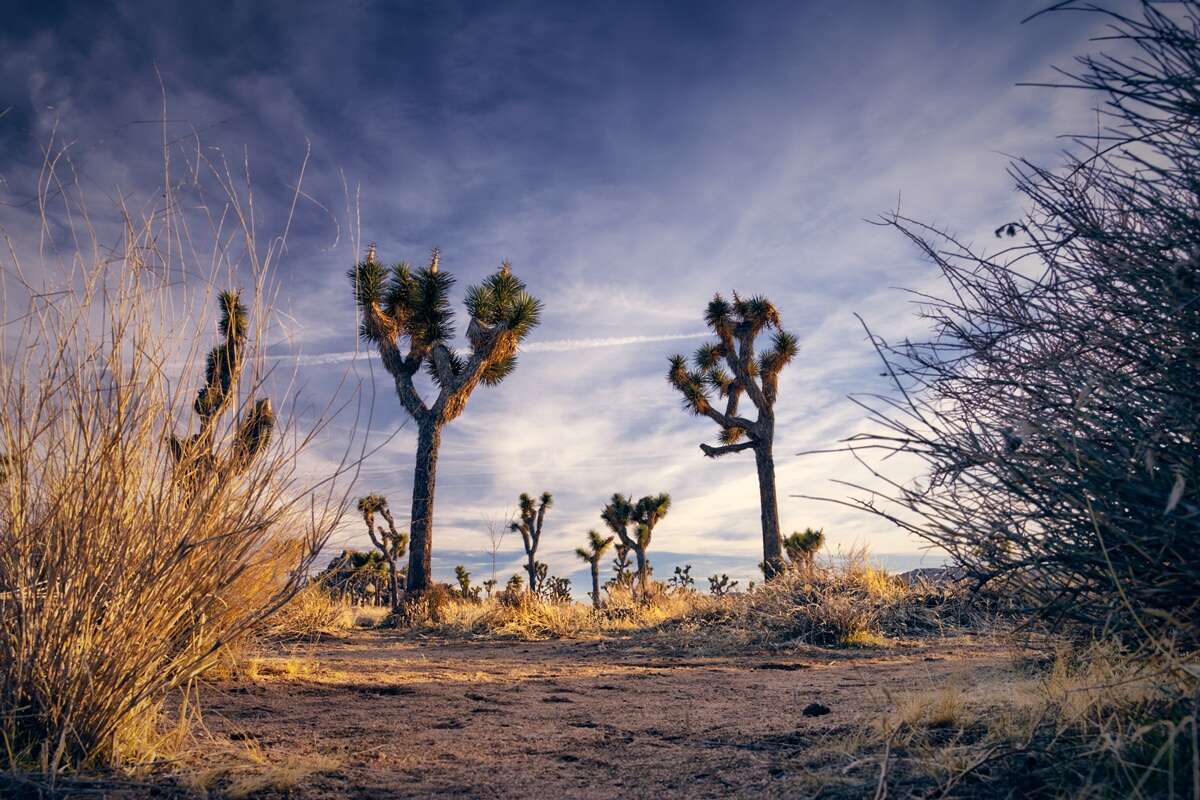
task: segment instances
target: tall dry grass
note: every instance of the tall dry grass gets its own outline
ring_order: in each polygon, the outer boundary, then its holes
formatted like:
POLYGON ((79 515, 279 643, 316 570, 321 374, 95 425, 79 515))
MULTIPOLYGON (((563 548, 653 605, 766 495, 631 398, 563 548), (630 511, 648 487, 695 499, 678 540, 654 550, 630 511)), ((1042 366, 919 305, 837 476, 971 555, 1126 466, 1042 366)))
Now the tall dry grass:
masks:
POLYGON ((282 409, 270 446, 246 469, 228 469, 231 437, 256 400, 282 388, 267 376, 257 352, 270 317, 270 263, 279 249, 256 247, 250 200, 236 189, 229 171, 210 173, 225 194, 216 209, 201 211, 202 232, 168 177, 166 195, 139 215, 119 207, 119 225, 94 226, 79 198, 78 186, 58 180, 52 159, 41 182, 42 231, 5 231, 3 274, 6 309, 0 364, 0 671, 0 768, 56 775, 71 768, 127 766, 152 762, 180 729, 164 730, 165 704, 180 704, 171 717, 186 725, 190 682, 213 662, 221 648, 271 615, 300 588, 308 566, 337 520, 343 500, 328 482, 317 492, 304 484, 297 460, 314 433, 296 431, 287 414, 289 396, 273 398, 282 409), (234 398, 219 417, 217 468, 177 480, 169 439, 197 429, 191 404, 203 383, 203 356, 215 341, 215 295, 241 279, 252 325, 234 398), (209 254, 197 252, 201 240, 214 243, 209 254))

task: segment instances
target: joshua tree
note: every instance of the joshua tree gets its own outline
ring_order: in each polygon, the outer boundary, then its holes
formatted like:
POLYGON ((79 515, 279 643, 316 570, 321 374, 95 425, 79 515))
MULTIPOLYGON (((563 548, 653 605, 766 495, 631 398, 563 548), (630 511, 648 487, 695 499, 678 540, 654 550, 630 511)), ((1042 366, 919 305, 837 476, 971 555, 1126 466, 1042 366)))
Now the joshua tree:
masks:
POLYGON ((400 598, 397 564, 397 560, 404 555, 408 542, 407 535, 397 531, 387 500, 383 495, 373 493, 360 498, 357 502, 357 510, 362 514, 372 544, 381 554, 387 566, 390 605, 394 608, 398 605, 400 598), (375 514, 381 515, 387 523, 388 529, 375 525, 375 514))
POLYGON ((459 593, 462 598, 466 600, 479 600, 480 588, 471 586, 471 576, 463 564, 455 566, 455 574, 456 580, 459 586, 459 593))
POLYGON ((519 521, 513 521, 510 525, 511 530, 521 534, 527 560, 525 568, 529 576, 529 592, 536 595, 540 590, 545 573, 544 564, 539 574, 539 563, 536 559, 536 552, 540 542, 546 511, 553 503, 553 496, 548 492, 543 492, 537 505, 529 494, 523 492, 519 498, 519 521))
POLYGON ((740 582, 735 580, 731 582, 727 574, 719 575, 713 575, 708 578, 710 590, 710 594, 715 597, 723 597, 729 594, 740 582))
POLYGON ((542 595, 545 600, 552 603, 561 604, 567 603, 571 601, 571 583, 569 579, 564 577, 551 576, 543 582, 544 588, 542 595))
POLYGON ((774 411, 780 371, 795 357, 798 346, 796 337, 782 330, 778 311, 765 297, 757 296, 745 301, 734 292, 732 304, 717 293, 704 314, 707 325, 717 335, 717 341, 703 344, 694 355, 690 371, 683 355, 671 356, 668 380, 683 395, 685 407, 696 415, 705 415, 720 427, 720 446, 700 445, 704 455, 713 458, 749 449, 755 453, 760 495, 761 526, 767 579, 771 578, 784 568, 772 451, 775 421, 774 411), (770 349, 756 357, 755 341, 762 332, 771 328, 775 330, 770 349), (758 413, 754 420, 739 415, 739 403, 743 394, 748 396, 758 413), (725 400, 724 411, 718 410, 713 404, 712 391, 725 400))
POLYGON ((691 565, 686 565, 682 567, 676 566, 674 570, 674 574, 669 580, 670 585, 676 590, 681 591, 690 591, 694 587, 695 579, 690 576, 691 565))
POLYGON ((439 253, 435 249, 428 267, 414 271, 404 262, 387 269, 377 260, 373 244, 364 260, 349 271, 361 317, 360 337, 377 346, 382 365, 393 378, 399 401, 417 423, 417 445, 410 524, 411 540, 406 590, 417 595, 432 586, 431 564, 433 513, 437 463, 442 428, 461 415, 472 392, 480 382, 490 386, 498 384, 515 369, 519 342, 539 323, 542 304, 525 290, 525 285, 513 275, 507 262, 479 285, 468 288, 465 303, 471 320, 465 332, 470 351, 463 356, 450 345, 455 326, 448 296, 454 278, 439 270, 439 253), (413 379, 424 366, 439 392, 430 405, 418 393, 413 379), (407 341, 407 354, 401 349, 407 341))
POLYGON ((592 598, 594 608, 599 609, 601 605, 600 598, 599 562, 614 540, 613 536, 605 537, 594 530, 588 530, 588 548, 577 548, 575 552, 581 559, 590 565, 592 584, 592 598))
POLYGON ((226 474, 243 472, 269 443, 275 420, 269 398, 258 399, 246 416, 239 421, 230 452, 222 459, 217 451, 216 434, 217 423, 223 413, 236 404, 236 383, 241 373, 248 332, 248 313, 237 292, 225 291, 218 298, 220 313, 218 331, 222 341, 209 352, 206 361, 205 384, 198 392, 193 408, 200 421, 200 432, 182 440, 171 434, 170 443, 178 474, 193 480, 219 472, 226 474))
POLYGON ((807 528, 802 532, 794 532, 783 540, 783 544, 788 557, 794 566, 805 568, 812 568, 816 552, 824 545, 824 530, 807 528))
POLYGON ((601 517, 626 548, 634 552, 637 560, 637 577, 639 592, 644 600, 649 597, 649 567, 646 555, 655 526, 670 511, 670 496, 664 493, 656 496, 644 496, 635 504, 630 497, 614 494, 610 502, 602 511, 601 517), (630 524, 635 526, 632 536, 629 529, 630 524))
POLYGON ((628 585, 632 582, 631 567, 629 556, 630 548, 619 542, 615 546, 615 557, 613 561, 613 567, 614 577, 605 585, 619 586, 628 585))

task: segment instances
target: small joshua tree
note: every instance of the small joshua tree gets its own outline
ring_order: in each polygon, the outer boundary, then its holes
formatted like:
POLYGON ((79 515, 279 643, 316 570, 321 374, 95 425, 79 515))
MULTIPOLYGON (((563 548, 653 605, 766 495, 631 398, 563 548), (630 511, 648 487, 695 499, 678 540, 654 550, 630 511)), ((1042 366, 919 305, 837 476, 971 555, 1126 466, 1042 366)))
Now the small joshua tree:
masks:
POLYGON ((615 576, 607 582, 605 586, 629 586, 632 582, 631 564, 629 558, 630 548, 619 542, 615 546, 615 555, 612 568, 615 576))
POLYGON ((361 317, 360 337, 377 346, 381 363, 393 379, 400 403, 417 423, 417 444, 410 526, 411 538, 407 590, 418 595, 432 586, 431 561, 434 498, 438 455, 443 427, 463 413, 467 402, 479 382, 494 387, 516 368, 518 344, 538 324, 543 304, 527 292, 524 284, 513 275, 507 262, 479 285, 468 288, 465 303, 471 320, 465 333, 470 352, 462 356, 451 345, 455 325, 448 295, 454 278, 439 270, 439 253, 435 249, 428 267, 414 272, 406 262, 387 268, 377 261, 373 244, 364 260, 349 272, 361 317), (414 377, 424 367, 439 391, 432 403, 427 404, 415 387, 414 377), (401 349, 407 341, 407 354, 401 349))
POLYGON ((362 514, 372 544, 381 554, 387 566, 387 574, 389 590, 389 602, 392 608, 396 608, 400 600, 397 561, 404 555, 408 542, 408 535, 397 531, 394 520, 385 497, 381 494, 373 493, 360 498, 357 502, 357 510, 362 514), (375 514, 381 515, 389 527, 375 526, 375 514))
POLYGON ((594 530, 588 530, 588 546, 584 548, 577 548, 575 552, 581 559, 589 564, 592 582, 592 590, 591 594, 594 608, 599 609, 601 605, 600 596, 599 562, 614 540, 613 536, 605 537, 594 530))
POLYGON ((682 567, 676 566, 674 570, 674 575, 669 579, 669 583, 674 590, 684 592, 691 591, 696 581, 690 576, 691 565, 686 565, 682 567))
POLYGON ((727 574, 713 575, 708 578, 710 594, 715 597, 723 597, 732 592, 739 582, 735 580, 731 582, 727 574))
POLYGON ((825 538, 823 530, 807 528, 802 532, 794 532, 783 540, 784 547, 788 557, 794 567, 809 569, 813 566, 816 552, 823 546, 825 538))
POLYGON ((495 590, 497 583, 496 579, 487 579, 482 582, 482 585, 486 593, 486 598, 491 599, 495 590))
POLYGON ((571 584, 569 578, 552 576, 544 580, 542 596, 546 601, 557 604, 564 604, 571 601, 571 584))
POLYGON ((654 496, 644 496, 635 504, 630 497, 614 494, 610 502, 602 511, 601 517, 626 548, 634 552, 637 562, 637 581, 640 594, 643 599, 649 598, 649 566, 646 553, 651 541, 654 528, 669 511, 671 502, 669 495, 664 493, 654 496), (631 536, 630 525, 635 526, 631 536))
POLYGON ((206 476, 235 474, 245 470, 269 443, 275 420, 269 398, 259 399, 238 423, 230 451, 223 456, 218 451, 216 439, 217 424, 222 414, 236 403, 236 384, 242 370, 248 332, 248 313, 237 292, 225 291, 218 298, 220 313, 218 331, 222 341, 209 352, 206 361, 205 384, 198 392, 193 408, 200 421, 200 431, 182 440, 171 434, 170 444, 176 467, 176 474, 192 480, 199 480, 206 476))
POLYGON ((514 520, 510 525, 511 531, 520 532, 527 559, 526 570, 529 576, 529 592, 535 595, 540 591, 545 574, 544 564, 539 574, 539 563, 536 559, 536 552, 540 542, 546 512, 553 503, 553 496, 548 492, 543 492, 537 505, 529 494, 523 492, 519 498, 519 520, 514 520))
POLYGON ((683 355, 671 356, 668 380, 683 396, 685 407, 694 414, 708 417, 720 427, 720 446, 700 445, 704 455, 713 458, 748 449, 754 450, 758 476, 765 571, 768 580, 784 568, 772 449, 775 423, 774 409, 780 372, 796 355, 798 344, 795 336, 782 330, 778 312, 766 298, 758 296, 743 301, 735 291, 732 304, 717 293, 704 314, 707 325, 717 335, 717 341, 703 345, 694 353, 692 370, 683 355), (756 356, 755 341, 761 333, 772 327, 775 331, 770 349, 756 356), (754 420, 739 415, 739 403, 743 394, 749 397, 758 415, 754 420), (725 400, 724 411, 718 410, 713 403, 712 392, 725 400))
POLYGON ((464 565, 457 565, 455 568, 455 575, 459 588, 459 596, 466 600, 479 601, 480 588, 471 586, 471 577, 464 565))

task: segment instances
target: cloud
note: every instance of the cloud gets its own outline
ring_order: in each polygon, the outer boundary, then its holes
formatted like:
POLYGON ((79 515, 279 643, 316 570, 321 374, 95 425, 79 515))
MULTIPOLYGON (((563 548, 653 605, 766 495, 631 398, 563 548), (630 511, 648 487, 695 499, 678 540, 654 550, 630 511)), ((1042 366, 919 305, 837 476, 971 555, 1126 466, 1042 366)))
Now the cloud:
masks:
MULTIPOLYGON (((547 309, 518 369, 499 387, 477 389, 465 414, 445 429, 440 461, 435 559, 439 575, 486 544, 481 519, 511 507, 520 491, 552 490, 559 497, 545 551, 553 572, 579 574, 572 552, 611 493, 672 491, 676 505, 655 536, 660 576, 678 558, 752 579, 759 544, 756 475, 748 453, 709 461, 696 445, 713 437, 712 423, 686 415, 665 379, 667 355, 699 334, 705 304, 715 290, 767 294, 802 341, 799 357, 782 375, 775 451, 784 527, 824 526, 835 547, 865 542, 878 552, 917 554, 922 546, 880 520, 794 495, 845 495, 831 480, 866 477, 846 455, 796 457, 797 451, 828 448, 864 424, 848 393, 888 390, 854 312, 891 340, 921 334, 924 324, 897 285, 936 290, 937 275, 898 235, 863 222, 897 206, 979 242, 1021 209, 1003 170, 1007 152, 1053 163, 1061 134, 1089 127, 1088 98, 1018 87, 1084 48, 1090 32, 1073 14, 1017 25, 1041 0, 1002 4, 796 4, 636 5, 617 14, 603 5, 515 3, 465 10, 443 4, 419 11, 403 4, 256 4, 255 10, 213 15, 176 2, 7 21, 0 43, 0 74, 13 110, 0 125, 0 224, 21 252, 36 252, 41 230, 35 207, 24 205, 38 179, 43 139, 58 124, 82 192, 151 201, 159 195, 163 133, 180 181, 199 152, 250 175, 263 247, 288 219, 300 162, 311 149, 303 190, 280 261, 271 359, 301 367, 292 388, 318 409, 344 386, 360 387, 360 400, 317 441, 303 467, 316 475, 336 463, 353 434, 382 445, 362 466, 360 488, 387 492, 399 513, 410 493, 414 433, 376 360, 355 345, 358 320, 344 274, 371 238, 385 259, 419 261, 440 244, 445 269, 467 285, 507 258, 547 309)), ((230 283, 245 279, 247 254, 235 248, 221 257, 230 283)), ((94 219, 103 242, 119 240, 120 219, 94 219)), ((348 519, 338 541, 364 545, 356 520, 348 519)), ((35 278, 58 279, 62 265, 47 261, 35 278)), ((188 233, 219 240, 216 230, 188 233)))

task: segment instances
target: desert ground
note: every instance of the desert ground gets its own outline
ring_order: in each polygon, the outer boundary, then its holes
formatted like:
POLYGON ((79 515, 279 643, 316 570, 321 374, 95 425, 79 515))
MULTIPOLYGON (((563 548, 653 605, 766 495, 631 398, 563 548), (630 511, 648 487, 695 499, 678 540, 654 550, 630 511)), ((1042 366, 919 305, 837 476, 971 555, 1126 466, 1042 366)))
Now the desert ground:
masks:
MULTIPOLYGON (((1001 680, 1014 669, 1016 652, 1010 645, 969 636, 904 642, 884 648, 834 649, 794 646, 782 652, 716 656, 680 652, 637 636, 597 640, 524 642, 420 637, 387 630, 357 630, 337 639, 287 647, 255 659, 252 674, 209 685, 204 692, 205 723, 213 735, 255 747, 280 775, 252 778, 242 789, 261 796, 392 798, 431 797, 874 797, 882 765, 881 738, 862 734, 887 715, 897 694, 1001 680)), ((921 787, 898 785, 894 775, 888 778, 895 796, 905 796, 921 787)))

